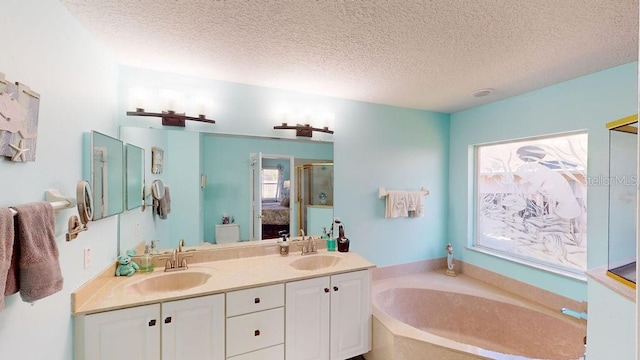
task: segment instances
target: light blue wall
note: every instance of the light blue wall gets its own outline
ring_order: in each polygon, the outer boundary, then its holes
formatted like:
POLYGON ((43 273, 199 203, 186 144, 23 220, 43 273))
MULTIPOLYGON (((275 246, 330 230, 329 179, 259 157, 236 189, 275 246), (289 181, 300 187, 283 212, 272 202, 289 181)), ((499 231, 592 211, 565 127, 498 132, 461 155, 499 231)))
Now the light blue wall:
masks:
POLYGON ((170 188, 171 212, 167 217, 169 229, 169 241, 185 240, 185 245, 192 246, 200 244, 203 235, 202 226, 203 211, 200 200, 203 190, 200 186, 201 163, 200 158, 200 134, 193 132, 170 131, 168 138, 168 143, 165 152, 167 164, 167 171, 163 179, 170 188))
POLYGON ((350 248, 381 267, 445 256, 448 191, 449 133, 449 115, 440 113, 356 102, 342 101, 340 108, 340 117, 336 116, 336 129, 334 144, 334 168, 335 176, 334 215, 342 220, 345 225, 346 236, 350 239, 350 248), (425 187, 432 193, 424 199, 425 217, 384 219, 385 200, 378 198, 379 186, 391 190, 418 190, 425 187))
POLYGON ((635 303, 621 296, 609 288, 596 281, 589 279, 588 284, 588 295, 589 299, 587 329, 587 359, 606 360, 610 359, 621 360, 637 360, 635 347, 636 337, 636 312, 635 303))
MULTIPOLYGON (((97 44, 57 0, 2 0, 0 7, 0 31, 3 35, 0 57, 0 72, 4 73, 8 81, 24 83, 41 96, 39 117, 36 162, 14 163, 2 158, 0 162, 0 206, 8 206, 44 200, 45 189, 58 189, 64 194, 75 197, 77 182, 82 179, 82 134, 94 130, 117 137, 116 118, 117 69, 112 59, 97 44)), ((71 293, 102 270, 116 258, 117 216, 90 223, 89 231, 80 233, 77 239, 66 243, 65 238, 69 216, 77 215, 77 209, 66 209, 57 214, 55 235, 64 283, 63 290, 31 305, 23 302, 17 294, 5 298, 5 307, 0 313, 0 359, 37 359, 72 360, 73 335, 70 308, 71 293), (92 248, 93 264, 87 269, 83 269, 83 252, 85 247, 92 248)))
MULTIPOLYGON (((585 283, 510 262, 491 256, 466 249, 469 230, 469 147, 476 144, 504 140, 578 130, 588 130, 588 177, 608 176, 608 132, 605 127, 605 123, 637 113, 637 63, 631 63, 555 85, 546 88, 451 115, 449 188, 449 218, 448 233, 456 251, 457 257, 464 261, 575 299, 586 300, 587 296, 585 283)), ((593 268, 607 263, 608 186, 589 186, 587 203, 588 239, 588 267, 593 268)))

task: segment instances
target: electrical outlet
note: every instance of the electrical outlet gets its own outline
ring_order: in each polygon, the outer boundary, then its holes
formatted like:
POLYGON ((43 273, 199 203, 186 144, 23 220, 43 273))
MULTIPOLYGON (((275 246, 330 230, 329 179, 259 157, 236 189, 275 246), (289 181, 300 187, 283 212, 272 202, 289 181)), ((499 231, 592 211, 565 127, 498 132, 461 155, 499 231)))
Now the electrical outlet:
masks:
POLYGON ((141 230, 140 229, 140 225, 141 224, 137 223, 135 225, 134 233, 136 237, 139 237, 140 235, 141 230))
POLYGON ((90 267, 92 263, 92 256, 91 249, 90 247, 86 247, 84 250, 84 268, 86 269, 90 267))

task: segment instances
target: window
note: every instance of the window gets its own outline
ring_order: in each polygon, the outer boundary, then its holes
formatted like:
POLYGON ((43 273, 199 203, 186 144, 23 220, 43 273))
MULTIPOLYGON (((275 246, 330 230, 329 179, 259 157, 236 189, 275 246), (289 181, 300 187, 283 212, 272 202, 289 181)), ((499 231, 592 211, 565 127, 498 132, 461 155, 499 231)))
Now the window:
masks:
POLYGON ((278 182, 280 170, 276 169, 262 169, 262 201, 277 201, 279 191, 278 190, 278 182))
POLYGON ((583 273, 587 266, 587 218, 586 214, 587 180, 587 133, 575 133, 542 137, 495 144, 479 145, 475 147, 476 162, 475 177, 475 231, 474 248, 496 254, 517 261, 544 268, 552 268, 563 273, 583 273))

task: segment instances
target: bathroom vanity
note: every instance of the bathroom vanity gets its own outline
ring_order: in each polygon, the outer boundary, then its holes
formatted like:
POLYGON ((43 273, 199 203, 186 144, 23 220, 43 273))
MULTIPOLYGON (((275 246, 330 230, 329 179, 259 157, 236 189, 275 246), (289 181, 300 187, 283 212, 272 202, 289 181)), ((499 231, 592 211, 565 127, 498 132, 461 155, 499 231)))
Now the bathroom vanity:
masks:
POLYGON ((298 251, 286 257, 270 255, 192 263, 187 270, 168 272, 158 267, 152 274, 137 274, 131 277, 115 277, 109 269, 76 291, 72 298, 75 326, 75 359, 110 359, 122 357, 148 359, 231 359, 235 360, 296 359, 346 359, 368 352, 371 348, 371 270, 375 265, 354 253, 331 253, 321 250, 317 254, 301 256, 298 251))

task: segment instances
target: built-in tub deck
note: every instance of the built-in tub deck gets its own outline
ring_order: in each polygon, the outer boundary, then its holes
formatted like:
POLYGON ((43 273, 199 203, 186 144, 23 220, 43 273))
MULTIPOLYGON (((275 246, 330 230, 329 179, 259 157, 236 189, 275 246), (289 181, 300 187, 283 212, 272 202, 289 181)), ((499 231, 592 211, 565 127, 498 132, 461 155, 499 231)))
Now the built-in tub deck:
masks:
POLYGON ((414 274, 374 282, 372 293, 374 321, 373 330, 373 350, 365 357, 369 360, 418 359, 551 359, 555 360, 580 359, 584 353, 584 337, 586 333, 586 321, 575 319, 561 313, 559 309, 551 309, 462 274, 455 277, 445 276, 442 271, 414 274))

